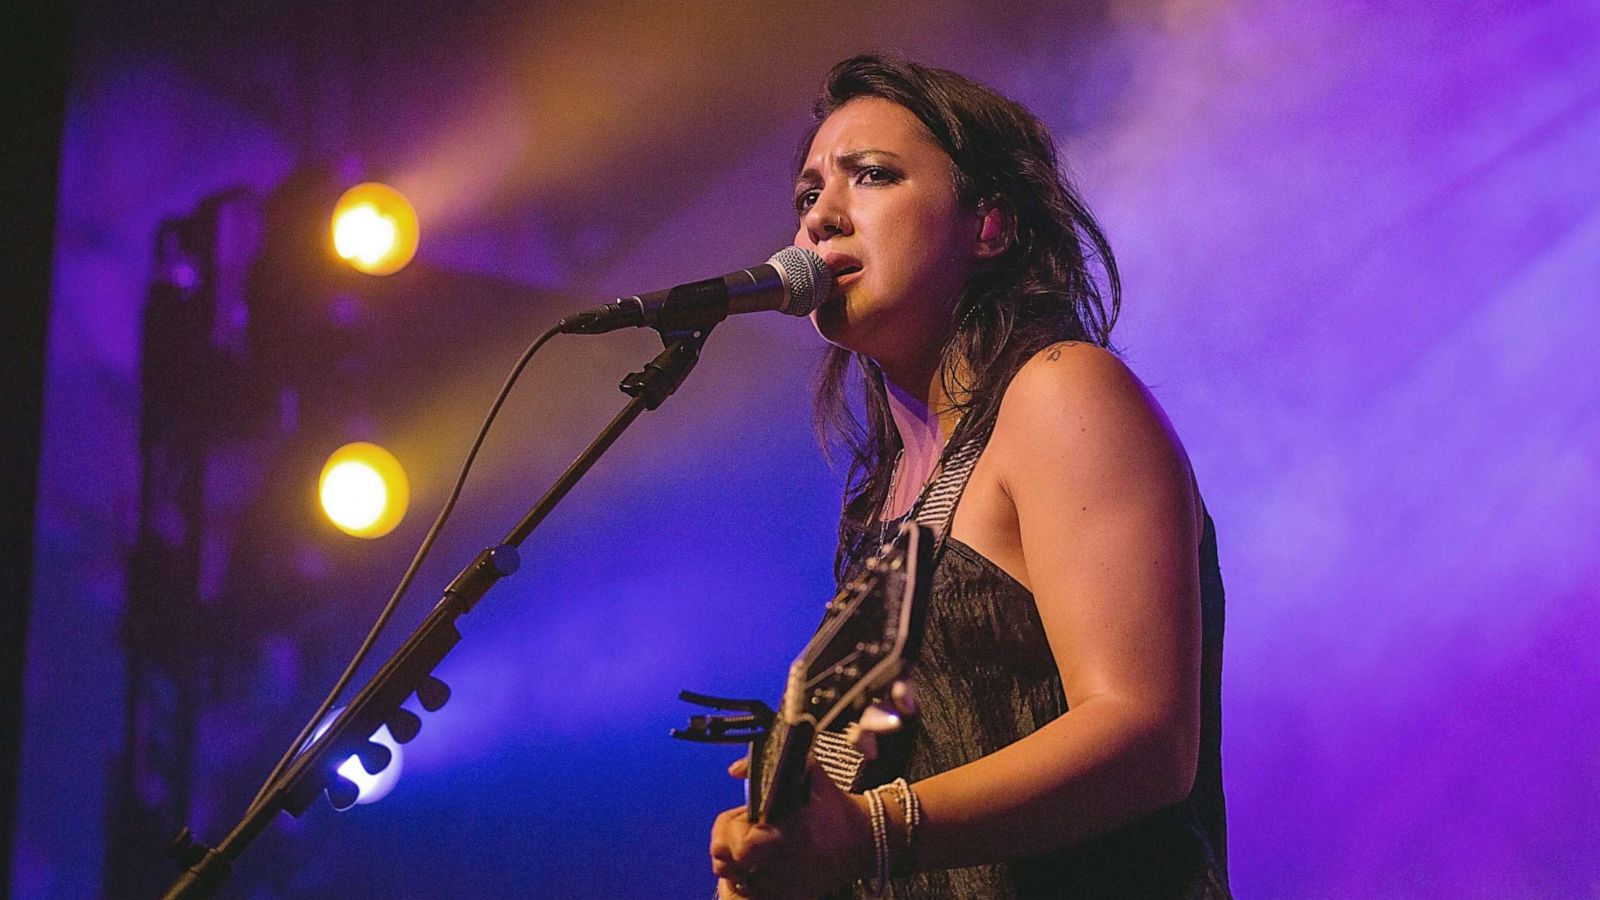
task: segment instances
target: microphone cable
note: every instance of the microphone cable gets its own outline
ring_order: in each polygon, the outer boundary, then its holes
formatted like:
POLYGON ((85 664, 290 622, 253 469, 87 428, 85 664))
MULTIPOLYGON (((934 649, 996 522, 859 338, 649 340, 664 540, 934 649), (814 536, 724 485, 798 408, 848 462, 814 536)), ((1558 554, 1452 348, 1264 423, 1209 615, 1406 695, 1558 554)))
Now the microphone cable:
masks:
POLYGON ((267 777, 247 808, 244 820, 253 815, 265 800, 274 783, 288 766, 309 743, 308 739, 335 704, 367 657, 397 609, 457 503, 471 468, 492 425, 515 384, 534 356, 549 339, 562 332, 560 322, 544 332, 524 351, 500 388, 466 455, 450 493, 401 579, 354 656, 309 721, 302 729, 267 777))

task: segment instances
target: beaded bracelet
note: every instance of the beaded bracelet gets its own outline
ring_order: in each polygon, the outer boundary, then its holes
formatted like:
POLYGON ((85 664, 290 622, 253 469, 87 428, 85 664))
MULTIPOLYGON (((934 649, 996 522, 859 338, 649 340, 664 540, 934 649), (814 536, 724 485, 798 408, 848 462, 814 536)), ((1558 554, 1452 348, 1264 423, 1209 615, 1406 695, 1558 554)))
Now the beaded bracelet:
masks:
POLYGON ((885 897, 889 884, 889 852, 885 806, 882 798, 876 790, 865 791, 873 834, 875 856, 874 875, 866 884, 867 895, 875 899, 885 897))
POLYGON ((892 791, 901 807, 906 828, 905 851, 896 862, 892 874, 904 876, 915 872, 915 857, 916 833, 921 821, 921 809, 920 800, 905 778, 901 777, 879 789, 892 791))

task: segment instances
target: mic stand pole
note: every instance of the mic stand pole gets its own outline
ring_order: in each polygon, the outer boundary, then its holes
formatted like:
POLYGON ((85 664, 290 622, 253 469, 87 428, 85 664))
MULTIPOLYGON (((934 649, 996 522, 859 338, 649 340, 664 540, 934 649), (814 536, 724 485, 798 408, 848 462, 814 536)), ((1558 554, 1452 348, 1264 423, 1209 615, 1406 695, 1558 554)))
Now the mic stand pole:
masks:
POLYGON ((517 548, 638 416, 659 406, 679 388, 693 368, 714 324, 691 332, 662 332, 665 349, 640 371, 625 376, 618 387, 633 398, 564 472, 499 545, 485 549, 446 587, 443 597, 397 651, 359 691, 320 737, 314 737, 215 849, 196 842, 185 826, 168 846, 167 853, 186 868, 163 896, 164 900, 207 897, 223 884, 239 856, 281 810, 299 817, 325 789, 336 808, 347 808, 356 800, 356 786, 335 771, 351 755, 357 756, 368 772, 379 772, 391 761, 389 749, 369 739, 385 724, 399 743, 415 738, 422 721, 400 705, 415 692, 425 711, 437 711, 449 698, 449 688, 430 673, 461 638, 454 621, 469 611, 500 578, 514 573, 519 565, 517 548))

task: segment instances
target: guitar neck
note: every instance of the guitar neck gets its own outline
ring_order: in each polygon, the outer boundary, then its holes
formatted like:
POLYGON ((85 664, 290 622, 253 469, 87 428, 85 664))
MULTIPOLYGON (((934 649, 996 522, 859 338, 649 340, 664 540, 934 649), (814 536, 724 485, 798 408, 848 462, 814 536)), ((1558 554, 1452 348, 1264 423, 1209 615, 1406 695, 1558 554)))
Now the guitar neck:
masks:
POLYGON ((811 721, 804 719, 792 724, 779 715, 768 734, 752 745, 748 803, 748 818, 753 822, 769 824, 782 819, 803 804, 808 792, 806 780, 808 760, 815 731, 811 721))

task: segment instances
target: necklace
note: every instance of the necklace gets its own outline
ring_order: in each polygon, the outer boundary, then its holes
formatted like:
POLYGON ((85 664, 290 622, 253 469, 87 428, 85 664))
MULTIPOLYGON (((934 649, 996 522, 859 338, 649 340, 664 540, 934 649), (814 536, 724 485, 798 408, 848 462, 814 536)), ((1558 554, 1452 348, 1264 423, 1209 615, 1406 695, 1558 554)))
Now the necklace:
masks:
POLYGON ((904 454, 903 446, 897 453, 891 471, 891 477, 884 506, 878 517, 879 529, 879 545, 887 543, 889 528, 892 520, 887 517, 894 505, 900 465, 904 454))
POLYGON ((940 448, 938 460, 921 487, 911 506, 905 514, 893 519, 888 518, 889 512, 894 508, 900 468, 904 455, 904 446, 898 451, 893 464, 885 504, 878 517, 879 530, 878 541, 879 545, 889 542, 891 527, 895 529, 907 519, 914 517, 935 480, 935 473, 939 472, 942 461, 961 422, 961 417, 958 413, 955 421, 940 448))

